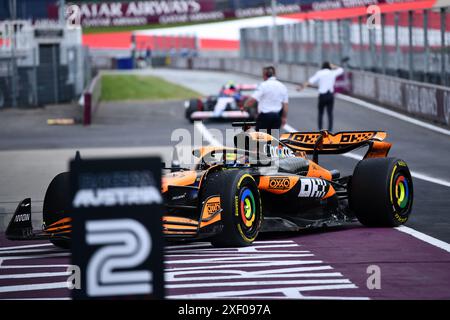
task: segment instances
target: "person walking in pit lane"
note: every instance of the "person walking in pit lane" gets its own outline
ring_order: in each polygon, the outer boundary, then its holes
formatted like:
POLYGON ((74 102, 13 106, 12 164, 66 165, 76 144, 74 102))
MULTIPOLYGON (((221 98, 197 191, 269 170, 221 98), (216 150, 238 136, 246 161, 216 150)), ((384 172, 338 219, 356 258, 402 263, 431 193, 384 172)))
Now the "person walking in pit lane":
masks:
POLYGON ((326 108, 328 118, 328 130, 331 131, 333 130, 333 119, 334 97, 334 87, 336 82, 336 78, 344 73, 344 69, 328 62, 324 62, 322 66, 321 70, 317 71, 308 81, 298 86, 297 90, 300 91, 309 86, 317 85, 319 94, 318 101, 318 126, 319 130, 323 130, 323 115, 326 108))
POLYGON ((251 98, 246 101, 244 108, 249 108, 254 106, 257 101, 258 105, 258 115, 256 119, 256 130, 258 131, 264 129, 270 134, 272 130, 276 129, 278 130, 287 123, 286 122, 288 111, 288 92, 286 86, 276 79, 276 70, 272 65, 267 67, 264 67, 262 72, 264 81, 257 87, 256 91, 252 94, 251 98))

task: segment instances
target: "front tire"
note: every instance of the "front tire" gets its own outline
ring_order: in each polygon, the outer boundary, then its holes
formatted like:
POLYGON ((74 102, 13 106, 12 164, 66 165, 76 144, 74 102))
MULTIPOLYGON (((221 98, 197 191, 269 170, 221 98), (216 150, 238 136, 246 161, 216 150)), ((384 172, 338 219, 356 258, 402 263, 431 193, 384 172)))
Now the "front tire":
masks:
POLYGON ((212 245, 216 247, 243 247, 251 245, 257 237, 260 230, 263 218, 260 195, 254 178, 249 174, 240 170, 227 170, 210 173, 207 178, 206 184, 202 198, 205 199, 213 195, 220 195, 222 212, 221 213, 221 223, 224 225, 222 231, 211 239, 212 245))
POLYGON ((370 227, 396 227, 405 223, 408 219, 411 213, 413 201, 413 184, 410 172, 405 162, 399 159, 391 158, 376 158, 361 160, 355 168, 351 183, 350 192, 350 205, 359 221, 364 225, 370 227))

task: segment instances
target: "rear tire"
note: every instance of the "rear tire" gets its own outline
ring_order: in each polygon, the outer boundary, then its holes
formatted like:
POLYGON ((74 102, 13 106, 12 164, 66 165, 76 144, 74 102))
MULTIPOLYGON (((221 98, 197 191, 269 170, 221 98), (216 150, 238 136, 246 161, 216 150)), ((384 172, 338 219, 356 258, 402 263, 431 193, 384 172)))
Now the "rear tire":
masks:
POLYGON ((251 245, 256 238, 260 230, 263 218, 260 195, 254 178, 249 174, 240 170, 228 170, 211 173, 208 175, 202 199, 206 199, 213 195, 220 195, 222 212, 221 213, 221 223, 224 225, 222 231, 211 239, 212 245, 216 247, 242 247, 251 245))
POLYGON ((405 162, 399 159, 393 158, 376 158, 372 159, 366 159, 359 162, 356 167, 351 181, 350 194, 350 206, 358 219, 363 225, 370 227, 396 227, 405 223, 408 219, 412 209, 413 199, 413 184, 410 172, 405 162))
MULTIPOLYGON (((47 226, 69 216, 69 210, 71 205, 70 192, 70 182, 69 178, 70 176, 69 172, 63 172, 54 177, 48 187, 44 198, 43 211, 43 223, 47 226)), ((50 240, 55 246, 66 249, 70 248, 70 241, 58 239, 59 240, 50 240)))
POLYGON ((188 119, 192 124, 193 120, 191 118, 192 113, 193 113, 199 110, 198 107, 198 100, 196 99, 192 99, 189 101, 189 105, 186 109, 185 114, 186 119, 188 119))

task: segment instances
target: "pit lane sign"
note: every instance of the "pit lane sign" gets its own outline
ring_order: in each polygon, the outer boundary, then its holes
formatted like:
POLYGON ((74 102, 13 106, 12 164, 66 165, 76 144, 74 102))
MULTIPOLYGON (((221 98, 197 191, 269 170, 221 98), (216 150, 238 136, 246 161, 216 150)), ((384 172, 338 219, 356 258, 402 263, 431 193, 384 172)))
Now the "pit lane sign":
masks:
POLYGON ((74 299, 159 299, 164 298, 162 217, 161 176, 161 160, 157 158, 137 158, 129 159, 73 160, 70 164, 72 191, 72 264, 78 266, 81 272, 81 288, 72 291, 74 299))

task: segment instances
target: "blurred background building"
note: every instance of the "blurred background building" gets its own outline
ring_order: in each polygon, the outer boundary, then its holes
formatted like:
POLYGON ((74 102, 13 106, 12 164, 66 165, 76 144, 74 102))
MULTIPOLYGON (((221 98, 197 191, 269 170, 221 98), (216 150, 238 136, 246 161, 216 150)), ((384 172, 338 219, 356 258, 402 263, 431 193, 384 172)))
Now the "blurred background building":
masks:
POLYGON ((77 100, 92 77, 96 68, 131 68, 144 65, 143 61, 150 57, 153 64, 160 65, 170 62, 170 58, 178 56, 209 56, 238 57, 249 60, 272 61, 293 65, 318 66, 325 60, 344 64, 350 69, 375 73, 446 86, 450 86, 450 0, 369 0, 277 0, 276 34, 272 32, 271 0, 177 0, 133 1, 79 0, 75 1, 51 0, 0 0, 0 106, 35 106, 77 100), (80 9, 79 22, 83 29, 66 25, 65 9, 67 4, 77 4, 80 9), (215 29, 207 27, 191 27, 192 23, 226 20, 228 24, 217 24, 215 29), (378 4, 382 9, 375 19, 363 4, 378 4), (164 25, 177 24, 177 28, 152 28, 155 24, 164 25), (140 64, 134 63, 139 58, 140 64))

